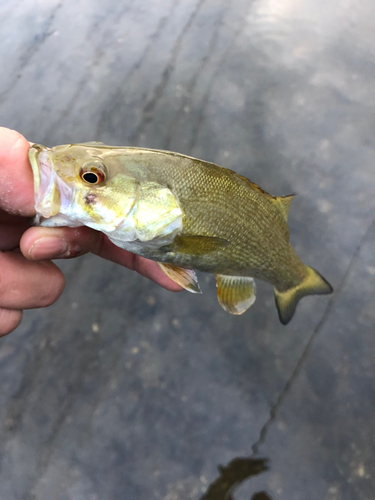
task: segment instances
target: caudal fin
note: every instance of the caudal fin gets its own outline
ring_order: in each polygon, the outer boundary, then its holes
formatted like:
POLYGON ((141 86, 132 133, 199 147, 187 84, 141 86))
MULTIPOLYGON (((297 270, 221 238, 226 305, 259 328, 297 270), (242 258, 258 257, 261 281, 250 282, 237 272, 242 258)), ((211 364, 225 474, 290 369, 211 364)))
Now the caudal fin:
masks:
POLYGON ((304 296, 318 294, 328 294, 332 293, 333 289, 331 285, 316 271, 310 267, 306 267, 307 270, 307 274, 305 278, 300 284, 295 287, 282 292, 280 292, 275 289, 275 300, 280 320, 282 324, 286 325, 292 318, 299 300, 304 296))

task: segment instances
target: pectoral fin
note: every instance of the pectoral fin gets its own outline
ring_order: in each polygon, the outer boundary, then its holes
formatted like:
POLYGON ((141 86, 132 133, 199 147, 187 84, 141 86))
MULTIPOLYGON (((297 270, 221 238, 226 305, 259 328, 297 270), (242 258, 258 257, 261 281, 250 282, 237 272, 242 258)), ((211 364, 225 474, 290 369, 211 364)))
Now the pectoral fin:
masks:
POLYGON ((157 262, 162 270, 168 277, 188 291, 194 293, 202 293, 200 289, 197 277, 195 271, 191 269, 186 269, 176 266, 157 262))
POLYGON ((176 236, 173 242, 165 248, 167 251, 176 252, 192 255, 203 255, 228 246, 230 242, 222 238, 206 236, 201 236, 176 236))
POLYGON ((232 276, 216 275, 217 293, 218 301, 225 311, 231 314, 239 315, 245 312, 254 302, 256 298, 256 286, 254 280, 250 277, 232 276))

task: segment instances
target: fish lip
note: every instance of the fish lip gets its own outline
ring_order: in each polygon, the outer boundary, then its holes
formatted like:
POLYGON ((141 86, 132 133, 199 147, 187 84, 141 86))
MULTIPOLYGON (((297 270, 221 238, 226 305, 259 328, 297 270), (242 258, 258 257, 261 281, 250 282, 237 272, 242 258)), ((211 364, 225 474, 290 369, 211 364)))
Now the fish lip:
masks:
POLYGON ((30 148, 28 153, 29 159, 32 169, 34 181, 34 195, 35 199, 39 195, 41 182, 41 178, 38 159, 39 153, 44 149, 48 149, 43 146, 38 144, 31 144, 30 148))
POLYGON ((34 193, 35 207, 37 214, 37 221, 41 217, 48 218, 58 214, 70 207, 73 193, 72 188, 65 183, 57 174, 54 168, 53 161, 51 157, 51 149, 39 144, 33 144, 29 150, 29 159, 32 169, 34 181, 34 193))

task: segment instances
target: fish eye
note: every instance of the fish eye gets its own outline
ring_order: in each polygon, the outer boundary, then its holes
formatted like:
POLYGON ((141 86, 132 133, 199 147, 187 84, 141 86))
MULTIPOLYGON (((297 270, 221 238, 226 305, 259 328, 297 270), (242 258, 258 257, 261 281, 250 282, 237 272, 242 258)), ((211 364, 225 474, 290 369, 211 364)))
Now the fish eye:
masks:
POLYGON ((86 182, 90 184, 98 184, 100 181, 99 176, 97 172, 84 172, 81 174, 81 178, 86 182))
POLYGON ((85 183, 93 185, 101 184, 106 179, 106 175, 103 169, 96 165, 90 164, 92 165, 86 165, 81 169, 80 173, 80 177, 85 183))

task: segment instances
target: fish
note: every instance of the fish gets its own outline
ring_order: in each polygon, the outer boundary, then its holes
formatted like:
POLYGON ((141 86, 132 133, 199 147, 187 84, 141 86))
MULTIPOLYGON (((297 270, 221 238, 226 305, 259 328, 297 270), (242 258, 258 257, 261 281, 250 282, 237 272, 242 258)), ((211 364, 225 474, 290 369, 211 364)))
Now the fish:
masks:
POLYGON ((314 269, 302 263, 290 244, 287 216, 294 195, 273 196, 245 177, 218 165, 174 152, 133 147, 117 147, 95 142, 90 142, 55 146, 50 148, 34 143, 29 149, 29 159, 33 170, 36 214, 35 224, 49 227, 66 226, 70 227, 87 226, 102 232, 118 247, 157 262, 164 273, 181 286, 192 293, 201 293, 195 270, 215 274, 218 301, 224 310, 233 315, 241 315, 254 303, 256 296, 255 278, 273 284, 275 301, 281 323, 285 325, 292 319, 299 300, 306 295, 333 293, 332 286, 314 269))

